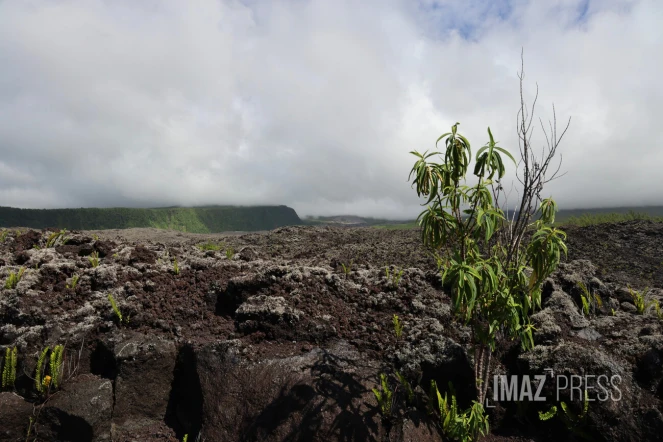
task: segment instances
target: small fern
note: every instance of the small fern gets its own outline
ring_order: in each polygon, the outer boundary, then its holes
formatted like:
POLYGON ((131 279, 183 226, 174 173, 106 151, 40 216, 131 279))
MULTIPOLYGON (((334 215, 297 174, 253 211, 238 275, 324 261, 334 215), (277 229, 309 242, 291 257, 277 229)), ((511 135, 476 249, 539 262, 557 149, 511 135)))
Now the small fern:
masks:
POLYGON ((652 302, 651 302, 654 307, 655 313, 658 318, 658 319, 663 320, 663 311, 658 300, 652 300, 652 302))
POLYGON ((644 314, 648 307, 652 306, 652 302, 648 301, 645 295, 648 289, 647 287, 641 292, 634 290, 629 286, 628 289, 630 292, 635 306, 638 314, 644 314))
POLYGON ((58 388, 60 383, 61 377, 63 357, 64 347, 61 345, 56 345, 51 352, 50 357, 50 363, 49 365, 51 378, 50 383, 54 388, 58 388))
POLYGON ((198 250, 205 251, 217 251, 223 248, 223 243, 218 244, 211 242, 205 242, 207 243, 198 244, 196 247, 200 249, 198 250))
POLYGON ((45 383, 48 383, 48 380, 42 379, 44 367, 43 368, 44 361, 49 350, 49 348, 47 345, 42 351, 38 358, 37 363, 35 370, 35 374, 34 383, 36 389, 39 393, 43 393, 45 388, 45 383))
POLYGON ((399 315, 394 314, 392 320, 392 321, 394 328, 394 333, 397 339, 399 340, 402 336, 403 326, 398 316, 399 315))
POLYGON ((602 308, 603 304, 601 297, 597 294, 591 293, 587 286, 581 281, 577 283, 582 292, 580 296, 582 304, 582 312, 584 316, 589 316, 591 313, 596 314, 597 311, 602 308))
POLYGON ((233 248, 232 247, 228 247, 225 252, 226 256, 228 260, 232 260, 235 254, 235 252, 233 248))
POLYGON ((17 273, 10 271, 9 275, 6 281, 5 282, 4 288, 7 289, 15 289, 18 283, 21 279, 24 273, 25 269, 25 268, 21 267, 17 273))
POLYGON ((174 257, 173 268, 173 272, 175 275, 179 275, 180 271, 179 265, 178 262, 177 257, 174 257))
POLYGON ((391 281, 395 287, 398 287, 402 278, 404 271, 404 269, 398 270, 398 268, 395 268, 393 273, 391 272, 389 267, 387 266, 385 269, 385 273, 387 281, 391 281))
POLYGON ((345 275, 346 280, 352 270, 353 262, 353 260, 351 260, 349 264, 347 266, 343 263, 341 263, 342 268, 345 275))
POLYGON ((116 302, 112 294, 108 294, 108 298, 111 305, 113 311, 118 319, 120 324, 123 323, 123 316, 119 308, 118 307, 116 302))
POLYGON ((2 388, 12 388, 15 382, 16 376, 17 354, 17 347, 12 348, 8 347, 7 346, 3 363, 2 378, 2 388))
POLYGON ((538 412, 539 416, 540 421, 546 421, 552 418, 556 415, 558 410, 556 406, 554 405, 546 412, 545 413, 540 411, 538 412))
POLYGON ((61 245, 64 245, 70 239, 65 236, 66 234, 66 229, 62 229, 61 231, 57 232, 55 232, 49 236, 49 237, 46 244, 46 248, 50 248, 55 246, 59 239, 61 245))
POLYGON ((9 230, 5 229, 2 229, 2 231, 0 234, 0 242, 4 243, 9 233, 9 230))
POLYGON ((397 372, 396 371, 396 376, 403 387, 404 391, 405 390, 407 402, 411 404, 414 403, 414 390, 413 390, 411 385, 407 380, 401 373, 397 372))
POLYGON ((376 398, 381 412, 385 417, 391 415, 392 405, 393 393, 389 387, 386 374, 380 374, 381 390, 374 388, 372 390, 376 398))
POLYGON ((99 260, 99 256, 97 251, 94 251, 88 258, 89 261, 92 267, 94 268, 98 267, 100 261, 99 260))
POLYGON ((71 283, 67 283, 66 286, 66 288, 72 289, 76 289, 75 288, 79 279, 79 276, 75 274, 74 274, 71 279, 71 283))

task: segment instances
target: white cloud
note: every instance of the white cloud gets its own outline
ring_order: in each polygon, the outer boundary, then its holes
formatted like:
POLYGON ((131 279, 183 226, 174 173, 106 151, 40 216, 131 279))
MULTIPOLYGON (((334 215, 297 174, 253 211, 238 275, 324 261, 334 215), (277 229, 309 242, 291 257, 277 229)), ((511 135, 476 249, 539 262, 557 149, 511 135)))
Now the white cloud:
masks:
MULTIPOLYGON (((490 126, 501 145, 515 152, 517 141, 515 130, 521 45, 525 48, 526 96, 531 99, 539 82, 538 115, 547 121, 554 101, 561 127, 568 116, 574 117, 561 149, 567 175, 545 189, 564 207, 663 203, 658 189, 663 188, 660 120, 663 90, 657 82, 663 75, 663 37, 657 25, 663 21, 663 5, 656 0, 556 1, 348 1, 261 0, 180 2, 8 0, 0 3, 0 164, 2 205, 25 207, 135 206, 217 204, 288 204, 301 215, 342 213, 409 218, 419 214, 417 197, 406 180, 414 159, 408 151, 432 149, 435 139, 455 122, 476 148, 487 141, 486 126, 490 126)), ((538 131, 537 147, 545 140, 538 131)))

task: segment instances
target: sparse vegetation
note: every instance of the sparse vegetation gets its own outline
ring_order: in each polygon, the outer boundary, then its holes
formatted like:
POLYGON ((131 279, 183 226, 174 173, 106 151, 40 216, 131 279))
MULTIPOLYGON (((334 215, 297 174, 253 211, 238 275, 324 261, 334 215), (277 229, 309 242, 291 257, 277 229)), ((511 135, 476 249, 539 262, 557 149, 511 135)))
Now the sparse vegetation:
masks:
POLYGON ((179 275, 180 274, 180 270, 178 262, 177 257, 174 257, 173 264, 173 272, 175 275, 179 275))
POLYGON ((6 280, 5 283, 4 288, 7 289, 15 289, 18 283, 21 279, 25 271, 25 268, 21 267, 17 273, 13 271, 10 271, 9 275, 6 280))
POLYGON ((393 325, 394 329, 394 333, 397 339, 400 340, 401 336, 402 336, 403 326, 398 316, 399 315, 394 314, 392 320, 393 325))
POLYGON ((608 223, 613 223, 637 220, 647 220, 655 222, 663 222, 663 216, 653 216, 647 213, 630 210, 626 212, 594 213, 588 213, 577 216, 569 216, 566 220, 560 221, 556 224, 562 225, 587 226, 608 223))
POLYGON ((221 243, 205 242, 207 243, 202 243, 195 246, 202 251, 217 251, 221 250, 224 246, 224 245, 225 244, 221 243))
POLYGON ((0 231, 0 242, 3 243, 4 243, 9 234, 9 230, 5 229, 2 229, 1 233, 0 231))
POLYGON ((641 315, 645 313, 648 308, 653 305, 651 300, 647 299, 646 295, 648 288, 646 288, 641 292, 634 290, 629 286, 628 289, 632 297, 634 305, 635 305, 637 313, 641 315))
POLYGON ((97 251, 94 251, 88 258, 89 261, 92 267, 94 268, 98 267, 99 263, 100 263, 99 256, 97 251))
POLYGON ((396 287, 398 287, 402 278, 404 271, 404 269, 399 269, 395 267, 394 268, 393 272, 391 271, 389 266, 385 267, 385 273, 387 281, 391 283, 396 287))
POLYGON ((482 405, 475 401, 470 409, 461 412, 458 408, 456 398, 450 383, 449 387, 451 391, 450 399, 446 393, 442 397, 434 380, 431 383, 431 398, 436 407, 440 417, 441 427, 444 437, 457 441, 467 442, 476 440, 480 436, 488 435, 489 427, 488 417, 484 412, 482 405))
POLYGON ((65 236, 66 234, 66 229, 65 229, 60 230, 60 231, 52 233, 49 237, 46 244, 46 248, 50 248, 55 247, 58 241, 60 245, 64 245, 70 239, 65 236))
POLYGON ((113 311, 118 319, 118 320, 121 325, 124 321, 124 320, 123 316, 112 294, 108 294, 108 299, 111 305, 113 311))
POLYGON ((225 252, 226 253, 226 257, 228 260, 232 260, 235 254, 233 247, 228 247, 225 252))
POLYGON ((34 386, 38 393, 44 393, 45 389, 50 381, 50 377, 46 378, 42 378, 44 369, 43 365, 47 354, 49 350, 48 346, 43 349, 38 358, 35 370, 34 386))
POLYGON ((76 289, 75 288, 79 279, 79 276, 76 274, 74 274, 71 279, 71 282, 66 284, 66 288, 72 289, 76 289))
POLYGON ((51 378, 50 383, 53 389, 57 389, 60 384, 62 372, 62 367, 64 347, 61 345, 56 345, 51 352, 50 357, 50 361, 49 365, 50 369, 50 374, 51 378))
POLYGON ((5 351, 5 356, 3 360, 2 373, 2 380, 1 385, 3 389, 9 388, 13 388, 16 378, 17 354, 17 347, 7 347, 5 351))
POLYGON ((353 260, 352 259, 348 265, 341 263, 341 266, 346 279, 347 279, 352 270, 353 262, 353 260))
POLYGON ((414 391, 410 383, 401 373, 397 372, 395 374, 400 383, 405 391, 406 397, 407 402, 410 404, 414 403, 414 391))
POLYGON ((584 316, 588 316, 591 314, 596 314, 598 310, 602 308, 603 304, 601 297, 595 293, 591 293, 587 286, 581 281, 577 283, 582 292, 580 296, 581 296, 582 307, 581 310, 584 316))
POLYGON ((391 415, 393 402, 393 392, 390 388, 388 382, 386 374, 382 373, 380 376, 380 389, 374 388, 372 390, 377 400, 380 411, 383 416, 387 417, 391 415))
POLYGON ((554 405, 546 412, 539 411, 539 420, 544 421, 549 420, 558 415, 567 428, 569 430, 581 436, 586 436, 586 435, 582 428, 587 416, 589 405, 589 398, 587 390, 584 390, 582 408, 578 414, 574 413, 567 404, 566 402, 562 401, 560 403, 560 407, 554 405), (559 413, 559 408, 562 408, 563 413, 559 413))

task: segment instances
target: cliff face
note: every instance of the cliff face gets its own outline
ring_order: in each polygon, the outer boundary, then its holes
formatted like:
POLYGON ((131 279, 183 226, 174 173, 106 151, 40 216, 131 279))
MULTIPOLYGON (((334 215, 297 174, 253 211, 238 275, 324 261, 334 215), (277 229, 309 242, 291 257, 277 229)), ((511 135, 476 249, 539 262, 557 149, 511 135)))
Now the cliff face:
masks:
POLYGON ((140 209, 122 208, 40 209, 24 209, 0 207, 0 227, 58 228, 92 230, 109 229, 120 229, 140 227, 151 227, 195 233, 214 233, 228 231, 252 231, 269 230, 279 227, 291 225, 301 225, 302 222, 294 210, 286 206, 258 206, 250 207, 222 206, 210 206, 208 207, 140 209))
MULTIPOLYGON (((0 358, 7 348, 17 348, 16 380, 0 393, 0 440, 24 440, 32 417, 31 435, 39 440, 113 441, 181 441, 184 435, 209 441, 443 441, 427 392, 432 379, 443 389, 451 381, 463 408, 473 399, 474 386, 468 328, 455 320, 432 259, 420 245, 419 231, 299 226, 241 235, 201 235, 144 229, 107 232, 68 232, 68 241, 45 247, 51 231, 8 232, 0 243, 0 282, 24 268, 17 285, 0 290, 0 358), (37 359, 43 348, 65 345, 63 371, 59 385, 38 393, 34 381, 37 359), (394 396, 390 415, 383 414, 371 389, 380 387, 380 373, 386 373, 394 396), (415 389, 410 401, 395 375, 398 370, 415 389), (404 326, 401 338, 395 336, 392 320, 395 313, 404 326), (386 276, 385 266, 391 266, 391 276, 404 269, 399 282, 386 276), (108 294, 116 301, 122 321, 111 306, 108 294), (216 243, 198 248, 202 236, 216 243)), ((663 224, 630 223, 568 229, 569 257, 544 285, 543 308, 534 315, 534 349, 523 353, 519 344, 501 340, 494 354, 495 374, 534 380, 541 376, 575 376, 573 382, 597 382, 606 375, 609 400, 601 400, 603 389, 592 388, 587 415, 580 420, 582 405, 578 392, 567 388, 557 397, 556 382, 549 378, 539 393, 533 383, 530 394, 546 398, 545 402, 500 400, 490 403, 491 441, 575 440, 580 433, 605 441, 659 440, 663 427, 661 411, 663 392, 663 328, 654 308, 638 314, 627 287, 652 287, 646 299, 663 302, 661 259, 663 248, 663 224), (582 282, 603 301, 583 314, 578 282, 582 282), (545 422, 538 415, 556 405, 560 414, 545 422), (574 419, 562 414, 560 402, 565 400, 574 419)), ((47 355, 44 374, 51 373, 47 355)))

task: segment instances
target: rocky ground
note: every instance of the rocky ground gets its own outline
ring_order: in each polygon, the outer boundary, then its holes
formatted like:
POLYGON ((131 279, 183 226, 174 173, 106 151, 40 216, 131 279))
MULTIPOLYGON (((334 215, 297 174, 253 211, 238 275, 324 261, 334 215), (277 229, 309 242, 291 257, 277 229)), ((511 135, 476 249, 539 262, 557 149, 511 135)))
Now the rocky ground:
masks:
MULTIPOLYGON (((65 245, 45 246, 52 231, 10 231, 0 245, 0 279, 25 267, 17 287, 0 291, 0 355, 10 346, 19 348, 16 384, 0 393, 0 441, 176 441, 188 434, 190 441, 277 441, 441 441, 437 421, 427 408, 426 395, 431 379, 442 387, 452 381, 462 406, 470 403, 474 390, 467 328, 455 322, 432 258, 422 249, 418 231, 362 228, 287 227, 264 233, 201 235, 143 229, 71 232, 65 245), (61 384, 45 395, 36 393, 33 377, 40 350, 60 343, 66 347, 61 384), (411 402, 397 389, 391 418, 384 418, 371 390, 384 372, 395 389, 395 369, 418 386, 411 402), (403 321, 403 335, 397 340, 391 323, 394 313, 403 321), (223 241, 221 250, 202 250, 195 245, 208 241, 223 241), (124 320, 119 322, 107 295, 114 297, 124 320), (400 282, 386 276, 386 265, 393 274, 403 270, 400 282), (97 252, 100 264, 94 267, 88 258, 97 252), (224 251, 231 246, 235 253, 229 258, 224 251), (74 274, 81 277, 72 289, 74 274)), ((491 434, 486 440, 575 440, 583 436, 605 441, 658 440, 663 432, 663 327, 653 308, 639 315, 627 288, 648 289, 647 300, 663 300, 663 224, 642 221, 568 229, 569 257, 544 286, 543 309, 535 314, 535 349, 523 353, 515 343, 502 342, 496 353, 496 373, 511 375, 549 375, 549 370, 567 375, 619 376, 619 398, 590 401, 586 418, 578 421, 558 416, 542 423, 537 414, 557 404, 553 382, 545 383, 546 402, 498 402, 491 410, 491 434), (583 282, 603 300, 589 315, 582 315, 579 282, 583 282)), ((580 411, 581 401, 561 395, 575 415, 580 411)))

